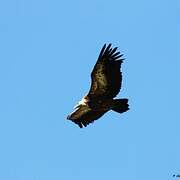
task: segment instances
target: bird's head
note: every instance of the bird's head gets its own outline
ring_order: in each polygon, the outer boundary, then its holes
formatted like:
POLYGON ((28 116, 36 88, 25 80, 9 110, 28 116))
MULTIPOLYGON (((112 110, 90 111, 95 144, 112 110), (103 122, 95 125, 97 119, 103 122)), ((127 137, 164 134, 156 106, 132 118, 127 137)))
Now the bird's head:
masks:
POLYGON ((68 120, 73 120, 77 118, 77 113, 79 109, 82 105, 78 103, 74 108, 74 111, 69 115, 67 117, 68 120))

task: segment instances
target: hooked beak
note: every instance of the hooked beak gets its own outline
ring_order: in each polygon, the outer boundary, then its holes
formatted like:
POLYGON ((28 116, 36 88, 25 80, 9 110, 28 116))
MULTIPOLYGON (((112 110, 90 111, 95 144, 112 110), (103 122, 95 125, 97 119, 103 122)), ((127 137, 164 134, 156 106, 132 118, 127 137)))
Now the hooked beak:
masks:
POLYGON ((67 118, 69 120, 71 120, 71 115, 68 115, 67 118))

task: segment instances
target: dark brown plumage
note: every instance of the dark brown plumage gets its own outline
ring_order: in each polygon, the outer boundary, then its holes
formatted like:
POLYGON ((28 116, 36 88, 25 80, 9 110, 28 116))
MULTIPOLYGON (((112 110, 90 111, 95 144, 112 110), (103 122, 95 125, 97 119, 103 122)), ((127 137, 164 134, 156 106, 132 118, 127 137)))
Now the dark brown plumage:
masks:
POLYGON ((68 115, 67 119, 79 125, 80 129, 84 126, 86 127, 88 124, 93 122, 93 121, 98 119, 105 114, 108 110, 113 110, 119 113, 122 113, 128 110, 128 99, 113 99, 119 92, 121 88, 122 80, 121 65, 124 59, 121 59, 122 55, 119 51, 117 53, 117 47, 113 48, 111 48, 111 44, 109 44, 106 48, 106 43, 101 50, 97 61, 91 74, 91 86, 88 94, 82 98, 82 99, 75 108, 75 110, 69 115, 68 115))

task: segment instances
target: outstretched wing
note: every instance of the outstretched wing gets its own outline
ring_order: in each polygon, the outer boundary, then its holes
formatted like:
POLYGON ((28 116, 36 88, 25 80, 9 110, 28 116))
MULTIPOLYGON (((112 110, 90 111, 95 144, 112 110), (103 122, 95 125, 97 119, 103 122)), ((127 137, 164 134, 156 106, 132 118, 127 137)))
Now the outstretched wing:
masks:
POLYGON ((96 111, 92 110, 90 111, 89 111, 80 118, 75 120, 72 120, 72 123, 73 121, 76 125, 77 123, 79 127, 82 128, 83 128, 83 126, 85 127, 91 123, 92 123, 96 120, 98 119, 106 113, 106 111, 96 111))
POLYGON ((111 48, 111 44, 109 44, 106 48, 106 43, 101 50, 97 61, 91 74, 91 87, 89 92, 87 96, 91 99, 97 99, 112 98, 116 96, 119 92, 121 87, 122 78, 122 74, 120 70, 123 59, 121 59, 122 55, 118 50, 117 52, 117 47, 113 48, 111 48))
POLYGON ((106 113, 108 111, 98 110, 94 110, 90 108, 87 106, 82 105, 76 109, 69 115, 68 115, 67 119, 70 120, 76 124, 81 128, 85 127, 89 124, 94 122, 94 121, 98 119, 106 113))

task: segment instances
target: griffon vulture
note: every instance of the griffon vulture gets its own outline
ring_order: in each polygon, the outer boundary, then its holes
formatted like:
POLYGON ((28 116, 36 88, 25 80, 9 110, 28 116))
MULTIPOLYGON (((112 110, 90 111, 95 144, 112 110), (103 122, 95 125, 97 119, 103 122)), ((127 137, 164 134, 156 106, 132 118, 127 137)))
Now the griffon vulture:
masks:
POLYGON ((96 63, 91 74, 91 86, 89 91, 75 107, 73 112, 67 116, 67 119, 75 123, 81 128, 93 122, 98 119, 110 110, 120 113, 126 112, 129 108, 128 107, 128 99, 122 98, 124 99, 114 99, 119 92, 121 88, 122 80, 121 65, 124 59, 121 58, 122 56, 118 50, 117 52, 117 47, 112 48, 110 43, 106 48, 106 44, 104 44, 103 48, 102 48, 96 63))

